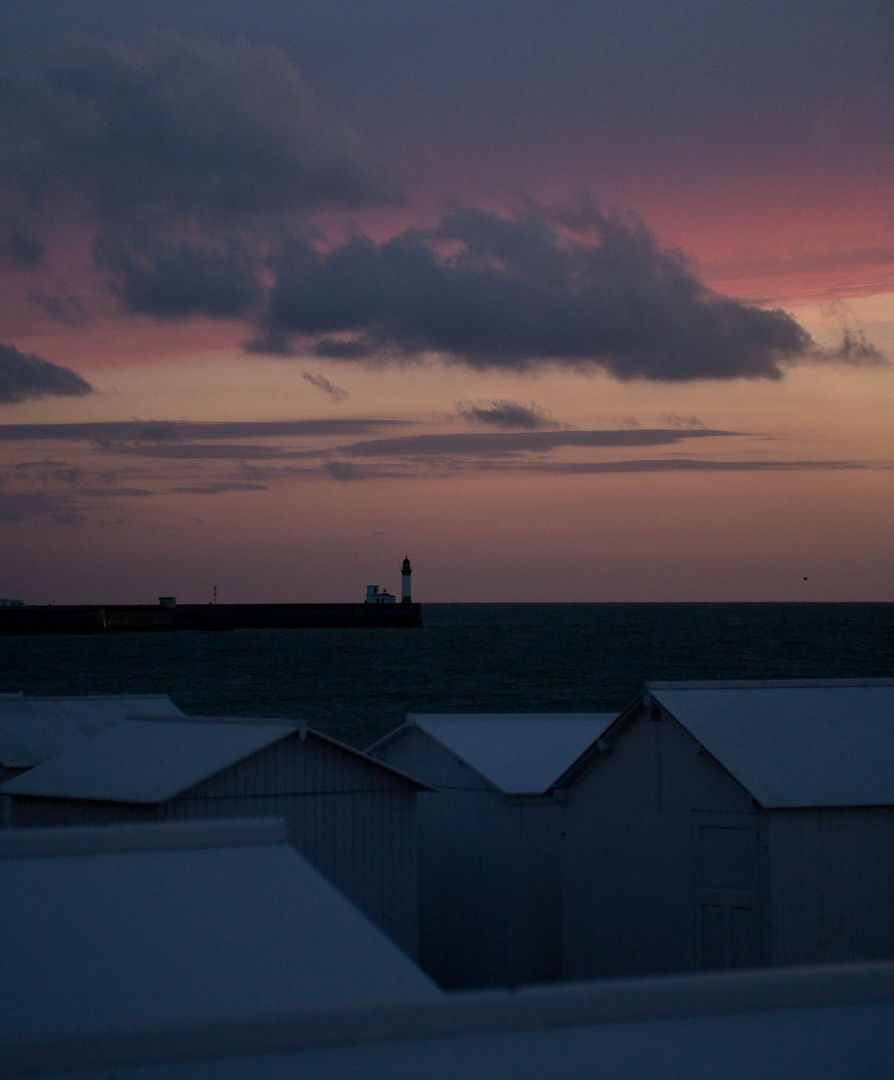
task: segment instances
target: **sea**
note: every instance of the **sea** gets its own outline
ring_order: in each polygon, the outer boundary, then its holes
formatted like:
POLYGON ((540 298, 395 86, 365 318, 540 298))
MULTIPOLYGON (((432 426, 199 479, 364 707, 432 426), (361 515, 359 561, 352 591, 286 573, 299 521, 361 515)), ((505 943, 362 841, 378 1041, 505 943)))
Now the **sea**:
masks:
POLYGON ((187 715, 295 718, 354 747, 364 748, 402 722, 406 712, 580 712, 621 710, 651 680, 894 677, 894 604, 888 603, 626 603, 516 604, 423 604, 423 628, 248 630, 227 632, 127 633, 90 636, 0 637, 0 690, 36 695, 166 693, 187 715))

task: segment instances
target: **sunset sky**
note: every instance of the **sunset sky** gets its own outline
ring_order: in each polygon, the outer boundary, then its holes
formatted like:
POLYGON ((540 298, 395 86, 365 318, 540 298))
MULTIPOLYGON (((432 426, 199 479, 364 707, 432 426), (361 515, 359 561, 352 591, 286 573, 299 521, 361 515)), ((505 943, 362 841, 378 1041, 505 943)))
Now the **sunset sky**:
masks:
POLYGON ((414 560, 414 599, 425 601, 894 601, 894 67, 894 27, 889 0, 641 0, 539 3, 485 0, 245 0, 3 0, 0 20, 0 595, 37 603, 151 602, 168 593, 184 602, 227 601, 359 601, 371 582, 398 592, 403 554, 414 560))

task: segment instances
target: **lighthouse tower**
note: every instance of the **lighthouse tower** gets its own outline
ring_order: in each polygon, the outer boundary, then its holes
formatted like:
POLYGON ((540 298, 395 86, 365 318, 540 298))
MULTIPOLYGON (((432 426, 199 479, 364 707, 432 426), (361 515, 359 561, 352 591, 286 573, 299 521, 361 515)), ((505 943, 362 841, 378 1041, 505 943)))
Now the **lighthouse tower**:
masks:
POLYGON ((401 568, 402 579, 401 594, 401 603, 408 604, 412 602, 411 593, 411 578, 412 568, 409 558, 405 556, 401 568))

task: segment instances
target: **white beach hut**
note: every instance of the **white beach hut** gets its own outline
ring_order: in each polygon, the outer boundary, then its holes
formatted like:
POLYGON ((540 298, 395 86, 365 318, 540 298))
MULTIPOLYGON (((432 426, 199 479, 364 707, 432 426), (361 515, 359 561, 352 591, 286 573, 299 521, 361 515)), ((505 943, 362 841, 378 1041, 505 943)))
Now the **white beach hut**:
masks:
POLYGON ((107 728, 89 740, 5 783, 0 792, 9 795, 11 824, 18 827, 178 820, 243 816, 278 816, 286 819, 292 844, 357 906, 412 956, 416 954, 418 938, 418 865, 416 795, 425 785, 347 746, 287 721, 237 722, 231 718, 136 719, 107 728))
POLYGON ((35 1038, 62 1037, 87 1045, 110 1030, 146 1031, 160 1025, 170 1032, 206 1025, 222 1033, 246 1019, 293 1010, 313 1010, 437 998, 439 991, 421 971, 290 846, 284 822, 270 819, 7 831, 0 838, 0 952, 5 960, 0 967, 0 1074, 7 1076, 16 1046, 35 1038))
POLYGON ((552 786, 600 737, 616 714, 583 713, 579 714, 409 714, 405 723, 370 748, 369 753, 437 789, 419 797, 420 859, 420 964, 443 986, 452 988, 544 982, 561 978, 560 853, 563 803, 551 791, 552 786))
POLYGON ((894 956, 894 679, 862 680, 653 683, 561 781, 567 794, 563 878, 563 948, 566 979, 665 971, 860 960, 894 956))

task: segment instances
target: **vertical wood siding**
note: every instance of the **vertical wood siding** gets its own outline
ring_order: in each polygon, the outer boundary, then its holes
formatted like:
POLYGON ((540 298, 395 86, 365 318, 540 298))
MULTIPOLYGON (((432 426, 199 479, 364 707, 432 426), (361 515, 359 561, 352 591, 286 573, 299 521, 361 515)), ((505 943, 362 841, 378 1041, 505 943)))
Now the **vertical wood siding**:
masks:
POLYGON ((561 978, 560 907, 558 848, 562 806, 555 802, 514 805, 496 791, 448 791, 420 795, 420 963, 443 987, 453 989, 489 986, 511 986, 551 981, 561 978))
POLYGON ((772 962, 779 964, 837 962, 894 958, 894 807, 853 807, 765 811, 771 903, 772 962))
POLYGON ((418 854, 414 790, 390 791, 358 791, 271 795, 199 796, 190 793, 162 805, 164 820, 201 819, 211 817, 274 816, 286 818, 291 844, 336 887, 414 959, 418 952, 418 854))
POLYGON ((365 760, 310 734, 303 742, 297 733, 271 745, 196 785, 190 791, 197 797, 230 797, 284 794, 320 793, 330 791, 357 791, 408 790, 412 785, 365 760))
POLYGON ((755 808, 751 799, 669 716, 655 721, 645 709, 620 735, 612 752, 597 760, 569 791, 566 807, 562 865, 562 939, 564 977, 574 979, 694 970, 700 967, 722 966, 761 953, 759 866, 755 808), (738 889, 737 849, 718 854, 713 864, 705 859, 701 829, 708 820, 704 815, 732 815, 744 825, 754 849, 747 852, 749 886, 746 905, 738 889))
POLYGON ((529 984, 556 980, 561 977, 559 850, 562 805, 552 799, 513 802, 425 733, 411 727, 380 750, 382 759, 440 790, 419 795, 420 964, 441 986, 451 989, 529 984))
MULTIPOLYGON (((9 827, 11 823, 12 808, 10 795, 0 794, 0 828, 9 827)), ((0 783, 3 783, 14 778, 27 770, 23 768, 19 768, 7 767, 0 765, 0 783)))

